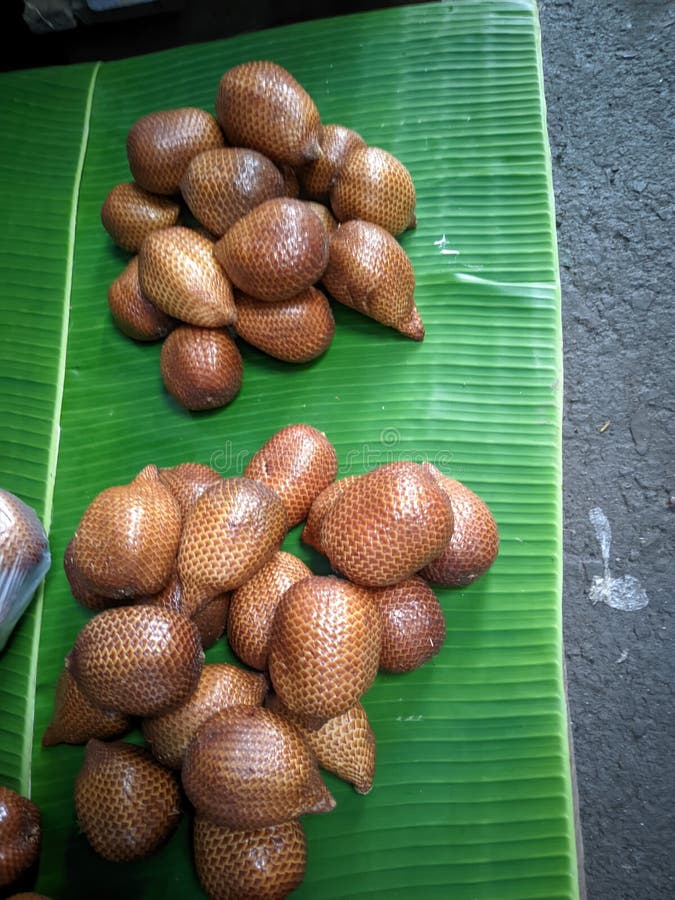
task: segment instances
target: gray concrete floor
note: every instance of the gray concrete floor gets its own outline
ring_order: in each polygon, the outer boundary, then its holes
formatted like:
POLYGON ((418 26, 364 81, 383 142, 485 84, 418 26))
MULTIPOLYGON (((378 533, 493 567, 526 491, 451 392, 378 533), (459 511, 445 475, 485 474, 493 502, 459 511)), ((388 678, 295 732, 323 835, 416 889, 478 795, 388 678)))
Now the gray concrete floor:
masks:
MULTIPOLYGON (((675 705, 673 701, 673 615, 672 566, 675 505, 673 334, 673 111, 671 103, 675 33, 675 4, 660 0, 539 0, 562 280, 565 369, 564 446, 564 616, 565 650, 589 900, 666 900, 675 897, 675 705), (609 562, 612 578, 633 576, 647 595, 649 604, 636 612, 617 609, 589 597, 594 578, 603 575, 602 553, 588 512, 602 508, 613 534, 609 562)), ((182 11, 156 18, 150 27, 117 26, 81 28, 65 34, 32 39, 20 55, 4 54, 1 69, 122 56, 317 16, 316 5, 295 0, 222 5, 211 0, 191 0, 182 11)), ((322 2, 321 15, 396 4, 359 0, 349 3, 322 2)), ((18 2, 9 31, 18 34, 22 28, 18 2)))

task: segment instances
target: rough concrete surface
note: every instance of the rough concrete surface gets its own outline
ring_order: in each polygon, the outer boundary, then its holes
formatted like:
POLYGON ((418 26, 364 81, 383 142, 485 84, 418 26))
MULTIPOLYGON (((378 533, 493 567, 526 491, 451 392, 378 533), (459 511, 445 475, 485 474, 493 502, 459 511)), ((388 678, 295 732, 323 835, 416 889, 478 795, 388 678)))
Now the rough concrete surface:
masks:
MULTIPOLYGON (((539 0, 549 125, 555 187, 562 286, 565 375, 564 436, 564 624, 566 664, 584 846, 587 890, 589 900, 665 900, 675 897, 675 732, 672 562, 675 519, 675 403, 671 357, 673 346, 673 180, 675 140, 671 97, 675 40, 675 4, 660 0, 539 0), (596 528, 602 528, 603 515, 588 516, 591 509, 602 509, 612 533, 608 564, 615 592, 610 595, 596 528), (595 596, 623 604, 645 591, 649 604, 632 612, 590 597, 595 579, 595 596)), ((17 55, 5 54, 0 69, 123 56, 318 16, 395 4, 389 0, 358 0, 310 4, 297 0, 222 5, 214 0, 191 0, 181 12, 155 17, 150 28, 121 23, 32 38, 17 55)), ((18 2, 12 9, 11 35, 24 31, 18 2)))
POLYGON ((604 0, 600 2, 540 1, 540 10, 549 127, 555 187, 563 306, 565 381, 564 430, 564 637, 588 893, 590 900, 662 900, 675 897, 675 705, 673 701, 673 561, 675 514, 675 405, 673 367, 673 131, 672 80, 675 51, 675 5, 653 0, 604 0), (593 578, 603 575, 601 550, 588 514, 594 506, 603 509, 613 532, 609 562, 612 578, 633 574, 646 592, 650 605, 636 611, 625 611, 588 599, 593 578))

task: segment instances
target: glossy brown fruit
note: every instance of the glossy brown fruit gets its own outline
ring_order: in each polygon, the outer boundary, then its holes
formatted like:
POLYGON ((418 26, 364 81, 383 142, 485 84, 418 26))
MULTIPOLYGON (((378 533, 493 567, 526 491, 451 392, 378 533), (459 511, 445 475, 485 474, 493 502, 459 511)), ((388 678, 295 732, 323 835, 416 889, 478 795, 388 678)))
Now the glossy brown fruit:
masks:
POLYGON ((380 651, 382 624, 376 607, 359 587, 334 577, 312 576, 291 586, 279 601, 274 620, 268 661, 269 673, 273 688, 285 706, 312 727, 343 713, 357 702, 368 689, 376 676, 380 651))
POLYGON ((315 159, 320 155, 319 141, 321 126, 319 113, 312 99, 287 70, 270 61, 253 61, 236 66, 225 73, 220 81, 216 102, 216 114, 228 140, 234 146, 250 147, 263 153, 275 162, 298 166, 315 159))
POLYGON ((7 787, 0 785, 0 888, 10 885, 35 864, 39 856, 41 843, 41 818, 39 810, 34 803, 7 787))
POLYGON ((206 650, 215 645, 225 631, 229 613, 231 593, 225 592, 209 600, 193 615, 192 620, 199 630, 202 646, 206 650))
POLYGON ((286 362, 303 363, 316 358, 326 351, 334 336, 335 324, 330 305, 324 294, 314 286, 289 299, 272 303, 256 299, 239 291, 234 291, 237 310, 236 333, 247 342, 271 356, 286 362))
POLYGON ((194 217, 214 235, 221 236, 237 221, 265 200, 285 195, 284 179, 278 168, 266 157, 254 150, 238 147, 228 147, 205 151, 192 159, 181 182, 181 192, 194 217))
POLYGON ((357 148, 365 147, 365 143, 358 133, 341 125, 330 124, 323 127, 320 143, 322 154, 317 160, 304 166, 300 171, 301 184, 308 197, 319 200, 327 200, 332 187, 342 170, 348 155, 357 148))
POLYGON ((439 652, 446 636, 445 617, 439 601, 427 583, 421 577, 411 577, 388 587, 368 589, 370 595, 377 605, 383 622, 382 644, 379 665, 381 670, 398 673, 412 671, 418 668, 439 652))
POLYGON ((159 479, 171 492, 177 501, 184 522, 194 508, 198 500, 207 489, 222 481, 222 476, 214 469, 204 464, 191 462, 159 469, 159 479))
POLYGON ((462 483, 442 474, 430 464, 424 465, 449 498, 453 510, 455 524, 453 532, 443 551, 419 572, 422 577, 436 584, 448 587, 464 586, 473 582, 489 569, 497 557, 499 548, 499 538, 497 525, 487 505, 481 498, 462 483))
POLYGON ((414 185, 409 171, 396 157, 381 148, 364 146, 353 149, 344 163, 330 193, 331 206, 337 218, 341 221, 357 219, 375 223, 395 236, 417 223, 414 214, 416 198, 414 185))
POLYGON ((292 198, 298 198, 300 194, 300 184, 295 169, 288 165, 282 163, 278 165, 278 167, 283 179, 283 195, 292 198))
POLYGON ((350 475, 329 484, 314 500, 310 508, 301 536, 302 541, 324 555, 324 550, 321 541, 321 529, 324 518, 338 497, 357 476, 350 475))
POLYGON ((228 642, 235 653, 245 664, 260 670, 266 669, 274 617, 280 599, 291 585, 311 575, 311 571, 300 559, 285 551, 278 551, 256 574, 232 594, 227 627, 228 642))
POLYGON ((53 746, 60 743, 83 744, 92 738, 105 739, 112 739, 120 737, 131 729, 132 721, 130 717, 115 711, 102 709, 93 705, 82 692, 70 672, 64 669, 58 679, 55 692, 54 709, 51 721, 42 737, 42 745, 46 747, 53 746))
POLYGON ((133 253, 137 253, 145 237, 153 231, 175 225, 178 221, 180 213, 180 205, 169 198, 151 193, 132 182, 125 182, 112 188, 105 199, 101 211, 101 222, 115 243, 123 249, 133 253))
POLYGON ((253 830, 233 830, 213 823, 197 815, 194 825, 194 851, 197 874, 204 890, 213 900, 283 900, 303 881, 306 864, 306 841, 301 823, 296 820, 253 830))
POLYGON ((181 769, 186 748, 201 726, 217 712, 232 706, 261 706, 268 688, 263 674, 252 673, 228 664, 209 664, 204 666, 195 690, 181 706, 161 716, 144 719, 142 725, 143 734, 154 756, 161 764, 173 769, 181 769))
POLYGON ((306 517, 312 503, 319 493, 333 481, 337 473, 338 461, 334 447, 324 434, 311 426, 304 424, 293 424, 283 428, 270 437, 253 456, 244 470, 244 475, 268 486, 280 496, 286 510, 288 528, 292 527, 306 517))
POLYGON ((199 153, 210 149, 224 146, 224 140, 218 124, 212 115, 200 109, 189 107, 150 113, 140 118, 132 125, 127 138, 127 154, 131 171, 137 183, 146 190, 160 194, 177 194, 181 180, 191 159, 199 153))
POLYGON ((184 592, 184 608, 191 616, 210 598, 225 591, 236 589, 254 575, 277 551, 286 532, 286 517, 283 505, 277 494, 261 483, 248 478, 228 478, 207 491, 201 498, 185 524, 178 557, 178 570, 184 592))
POLYGON ((414 300, 415 277, 412 265, 404 250, 389 232, 375 224, 355 220, 343 223, 331 237, 329 262, 322 279, 325 287, 336 300, 383 324, 391 327, 414 340, 423 340, 424 328, 414 300))
POLYGON ((310 812, 329 812, 336 803, 322 782, 313 754, 296 728, 282 717, 259 707, 236 706, 215 714, 198 732, 187 751, 182 772, 184 788, 198 815, 230 828, 255 829, 284 822, 310 812))
POLYGON ((156 593, 163 588, 171 577, 181 531, 180 509, 172 494, 159 480, 157 467, 148 465, 130 484, 108 488, 98 494, 87 508, 66 551, 65 567, 74 595, 84 603, 88 594, 120 600, 156 593))
POLYGON ((147 299, 141 290, 138 274, 138 256, 132 258, 120 275, 113 281, 108 290, 108 305, 115 324, 127 336, 138 341, 154 341, 165 337, 175 325, 175 320, 159 309, 147 299))
POLYGON ((213 241, 188 228, 176 226, 152 234, 145 240, 139 253, 139 280, 142 291, 149 300, 166 313, 189 324, 205 327, 222 327, 230 324, 236 319, 232 287, 228 278, 213 258, 213 241))
POLYGON ((214 250, 216 258, 236 287, 257 299, 269 301, 286 300, 305 290, 320 279, 328 262, 328 236, 323 223, 308 205, 298 200, 287 198, 278 198, 264 202, 234 224, 216 244, 214 250))
POLYGON ((317 729, 306 728, 301 721, 286 708, 277 695, 271 693, 266 702, 267 707, 293 722, 299 729, 315 755, 319 766, 353 785, 358 794, 366 794, 371 790, 375 771, 376 745, 375 738, 363 706, 358 702, 342 714, 330 719, 317 729))
POLYGON ((334 569, 355 583, 367 586, 383 586, 396 583, 412 575, 437 556, 450 539, 453 525, 452 509, 447 496, 427 471, 415 463, 397 462, 381 466, 354 480, 342 491, 324 517, 321 529, 320 542, 334 569))
POLYGON ((319 216, 324 225, 329 236, 337 229, 339 224, 328 207, 321 203, 313 201, 305 201, 306 205, 319 216))
POLYGON ((82 692, 94 705, 129 715, 148 716, 159 715, 181 704, 196 688, 203 663, 204 655, 197 627, 184 616, 173 611, 149 606, 135 606, 106 610, 98 614, 82 628, 66 661, 66 667, 82 692))
POLYGON ((226 329, 205 328, 189 325, 180 325, 165 339, 160 356, 160 366, 163 383, 167 390, 181 405, 191 410, 202 410, 218 408, 227 405, 240 391, 243 374, 243 363, 237 346, 226 329))
POLYGON ((75 805, 78 822, 93 849, 106 859, 116 862, 126 862, 146 858, 162 845, 177 825, 181 814, 180 790, 175 776, 158 764, 146 749, 124 742, 106 743, 92 739, 87 745, 83 766, 78 774, 75 785, 75 805))

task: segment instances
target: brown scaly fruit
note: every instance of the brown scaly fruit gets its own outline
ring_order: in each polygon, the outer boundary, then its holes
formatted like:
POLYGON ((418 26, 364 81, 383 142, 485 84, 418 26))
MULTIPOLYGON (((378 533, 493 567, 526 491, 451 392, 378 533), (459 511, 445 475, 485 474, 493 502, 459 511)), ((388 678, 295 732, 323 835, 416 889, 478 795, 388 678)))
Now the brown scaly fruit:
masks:
POLYGON ((244 470, 244 475, 268 486, 280 496, 286 510, 288 529, 305 518, 314 500, 323 489, 334 480, 337 473, 338 463, 335 449, 324 433, 306 424, 292 424, 281 429, 271 436, 253 456, 244 470))
POLYGON ((183 605, 188 614, 192 615, 208 600, 217 594, 238 588, 257 572, 277 551, 286 532, 286 515, 282 502, 276 493, 261 483, 244 477, 226 479, 205 492, 184 525, 178 556, 178 571, 184 590, 183 605))
POLYGON ((258 299, 272 302, 291 298, 311 286, 322 277, 328 261, 328 235, 322 221, 308 205, 301 201, 289 198, 278 198, 264 202, 236 222, 214 246, 214 255, 235 286, 244 292, 258 299))
POLYGON ((167 314, 187 323, 203 327, 222 327, 233 323, 236 314, 232 289, 229 279, 213 258, 213 241, 184 226, 175 226, 149 235, 143 243, 139 253, 139 281, 142 292, 156 306, 167 314))
POLYGON ((292 198, 298 198, 300 194, 300 184, 295 169, 288 165, 281 163, 278 167, 283 179, 283 195, 292 198))
POLYGON ((181 704, 194 690, 198 682, 204 659, 199 633, 195 625, 184 616, 170 610, 147 606, 134 606, 106 610, 95 616, 83 627, 66 659, 66 667, 87 699, 96 706, 117 711, 127 715, 148 716, 159 715, 181 704))
POLYGON ((234 146, 250 147, 264 154, 275 162, 298 166, 318 158, 321 153, 319 142, 321 127, 319 112, 310 96, 287 70, 270 61, 252 61, 234 67, 221 76, 216 102, 216 114, 228 140, 234 146))
POLYGON ((7 787, 0 785, 0 888, 8 886, 16 881, 35 864, 39 857, 41 842, 41 817, 37 806, 31 801, 7 787))
POLYGON ((178 221, 180 213, 180 205, 167 197, 157 195, 145 190, 132 182, 125 182, 112 188, 105 199, 101 211, 102 224, 115 243, 123 249, 133 253, 137 253, 145 237, 153 231, 175 225, 178 221))
POLYGON ((398 673, 412 671, 418 668, 439 652, 446 636, 446 626, 442 608, 436 596, 427 583, 421 577, 411 577, 388 587, 368 589, 368 593, 376 604, 383 621, 383 632, 379 666, 381 670, 398 673))
POLYGON ((203 667, 198 684, 194 691, 182 705, 162 716, 144 719, 142 725, 143 734, 155 758, 163 765, 173 769, 180 769, 187 747, 201 726, 216 713, 231 706, 261 706, 267 690, 266 678, 261 674, 249 672, 229 664, 210 664, 203 667))
POLYGON ((197 815, 193 832, 195 864, 199 880, 204 890, 213 900, 283 900, 303 881, 306 864, 306 840, 301 823, 296 820, 253 830, 235 830, 223 827, 197 815))
POLYGON ((316 727, 332 717, 342 714, 357 702, 372 684, 377 673, 382 629, 381 619, 376 608, 364 591, 349 582, 330 576, 311 576, 291 586, 281 598, 274 619, 268 662, 270 680, 275 691, 285 706, 310 727, 316 727))
POLYGON ((406 167, 394 156, 381 148, 361 146, 353 150, 346 159, 330 192, 330 204, 337 218, 342 222, 353 219, 363 220, 377 224, 392 234, 397 235, 416 224, 414 212, 416 196, 412 178, 406 167))
POLYGON ((300 171, 300 178, 303 189, 309 198, 326 201, 335 182, 341 172, 347 158, 352 151, 358 148, 365 147, 365 143, 358 133, 341 125, 331 124, 323 126, 320 142, 322 154, 319 158, 303 167, 300 171))
POLYGON ((423 466, 408 462, 396 462, 381 466, 357 478, 344 488, 325 515, 321 526, 320 543, 335 570, 357 584, 378 587, 396 583, 412 575, 436 557, 450 539, 453 526, 452 508, 448 497, 423 466))
POLYGON ((61 743, 84 744, 91 738, 108 740, 120 737, 132 728, 131 717, 112 710, 105 710, 93 705, 80 689, 70 672, 64 669, 61 673, 56 685, 53 716, 42 738, 42 746, 47 747, 61 743))
POLYGON ((246 831, 227 828, 196 815, 194 826, 194 848, 197 876, 205 892, 214 900, 283 900, 303 881, 307 861, 307 846, 302 825, 297 820, 246 831))
POLYGON ((87 745, 83 766, 78 774, 75 785, 75 805, 78 821, 85 835, 95 851, 106 859, 116 862, 127 862, 146 858, 162 845, 178 824, 181 812, 180 790, 175 776, 157 763, 146 749, 124 742, 107 743, 92 739, 87 745))
POLYGON ((401 246, 390 233, 376 224, 354 220, 342 224, 331 236, 329 261, 322 279, 324 286, 336 300, 385 325, 392 327, 413 340, 423 340, 424 327, 414 300, 415 278, 412 263, 401 246))
POLYGON ((318 760, 319 766, 353 785, 357 793, 366 794, 371 790, 374 779, 376 751, 375 737, 369 723, 365 710, 361 704, 357 703, 342 714, 330 719, 317 729, 306 728, 301 721, 286 708, 277 695, 271 694, 267 699, 266 704, 268 708, 287 718, 297 726, 318 760))
POLYGON ((181 182, 181 192, 194 217, 214 235, 221 236, 237 221, 261 203, 269 199, 286 195, 284 179, 278 168, 266 157, 254 150, 238 147, 228 147, 210 150, 200 154, 192 159, 181 182))
POLYGON ((198 500, 207 489, 222 481, 222 476, 213 468, 205 464, 191 462, 169 467, 159 468, 159 479, 173 494, 179 505, 183 521, 185 521, 194 508, 198 500))
POLYGON ((271 303, 256 299, 239 291, 235 291, 235 302, 237 309, 237 318, 235 329, 238 335, 252 345, 271 356, 286 362, 303 363, 316 358, 325 352, 332 341, 335 330, 335 323, 329 302, 323 293, 315 287, 310 287, 290 299, 271 303))
POLYGON ((151 465, 145 468, 127 485, 111 487, 98 494, 87 508, 66 550, 64 565, 74 596, 86 605, 88 596, 103 596, 117 601, 159 592, 171 577, 181 532, 180 510, 172 494, 159 480, 157 466, 151 465))
POLYGON ((453 511, 455 524, 453 532, 443 551, 419 572, 422 577, 433 583, 448 587, 456 587, 468 585, 485 573, 495 561, 499 548, 499 538, 497 525, 487 505, 481 498, 462 483, 443 474, 430 464, 423 464, 449 498, 453 511))
POLYGON ((311 571, 300 559, 289 553, 279 550, 268 563, 232 594, 227 626, 228 641, 232 649, 245 664, 259 670, 266 670, 274 616, 280 599, 291 585, 311 575, 311 571))
POLYGON ((328 485, 314 500, 310 508, 301 536, 302 541, 315 549, 320 553, 325 554, 321 541, 321 530, 323 519, 338 497, 357 476, 350 475, 328 485))
POLYGON ((187 749, 182 774, 184 788, 198 815, 230 828, 255 829, 284 822, 311 812, 329 812, 336 803, 322 781, 313 754, 296 728, 286 720, 268 710, 259 707, 235 706, 217 713, 203 725, 187 749))
POLYGON ((176 324, 175 320, 159 309, 147 299, 141 290, 138 273, 138 257, 134 256, 122 272, 111 284, 108 291, 108 304, 113 320, 122 333, 135 340, 144 341, 154 341, 164 338, 176 324))
POLYGON ((154 112, 140 118, 132 125, 127 138, 127 153, 130 168, 135 180, 142 188, 157 194, 178 194, 181 180, 191 159, 199 153, 206 150, 224 146, 224 140, 218 124, 212 115, 200 109, 187 107, 176 109, 154 112))
POLYGON ((160 371, 165 388, 180 404, 190 410, 205 410, 223 407, 232 401, 241 388, 243 373, 243 362, 236 344, 226 329, 204 328, 191 325, 179 325, 164 341, 160 356, 160 371))
POLYGON ((337 229, 339 224, 328 207, 321 203, 313 201, 305 201, 306 205, 319 216, 324 225, 329 236, 337 229))

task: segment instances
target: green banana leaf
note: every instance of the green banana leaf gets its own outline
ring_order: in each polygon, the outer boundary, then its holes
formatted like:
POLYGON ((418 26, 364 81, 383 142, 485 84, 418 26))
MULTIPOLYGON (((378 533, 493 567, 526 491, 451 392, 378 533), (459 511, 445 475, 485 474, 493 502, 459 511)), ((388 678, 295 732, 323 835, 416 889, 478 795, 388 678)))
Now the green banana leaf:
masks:
MULTIPOLYGON (((326 775, 338 805, 332 814, 305 818, 310 858, 298 898, 573 898, 579 895, 561 647, 561 369, 560 296, 537 18, 535 0, 468 0, 396 9, 313 22, 118 62, 14 73, 0 76, 0 179, 5 199, 0 250, 0 484, 36 507, 50 530, 53 568, 0 659, 0 780, 32 796, 43 812, 44 841, 37 888, 55 898, 181 898, 201 895, 192 867, 187 821, 164 849, 143 863, 116 866, 95 857, 78 828, 71 799, 82 747, 40 747, 64 657, 88 614, 72 600, 61 564, 65 547, 86 505, 103 487, 128 481, 147 463, 209 462, 225 475, 238 474, 262 441, 286 423, 305 421, 326 432, 337 448, 342 476, 394 459, 428 459, 481 494, 494 511, 501 533, 501 553, 491 572, 467 589, 438 591, 448 622, 443 651, 421 670, 404 676, 380 675, 364 701, 378 742, 375 788, 365 798, 326 775), (419 345, 344 308, 335 309, 338 333, 325 357, 293 368, 246 347, 243 390, 229 407, 207 414, 190 414, 171 401, 160 383, 158 345, 138 345, 119 334, 107 313, 106 288, 126 262, 99 225, 100 202, 113 184, 128 179, 125 134, 136 117, 157 109, 191 104, 212 110, 218 78, 226 68, 254 58, 270 58, 287 67, 314 96, 324 121, 345 123, 403 160, 416 183, 418 228, 401 238, 417 272, 416 297, 428 334, 419 345)), ((284 545, 324 572, 327 564, 300 543, 296 528, 284 545)), ((211 661, 231 659, 223 641, 207 655, 211 661)))

